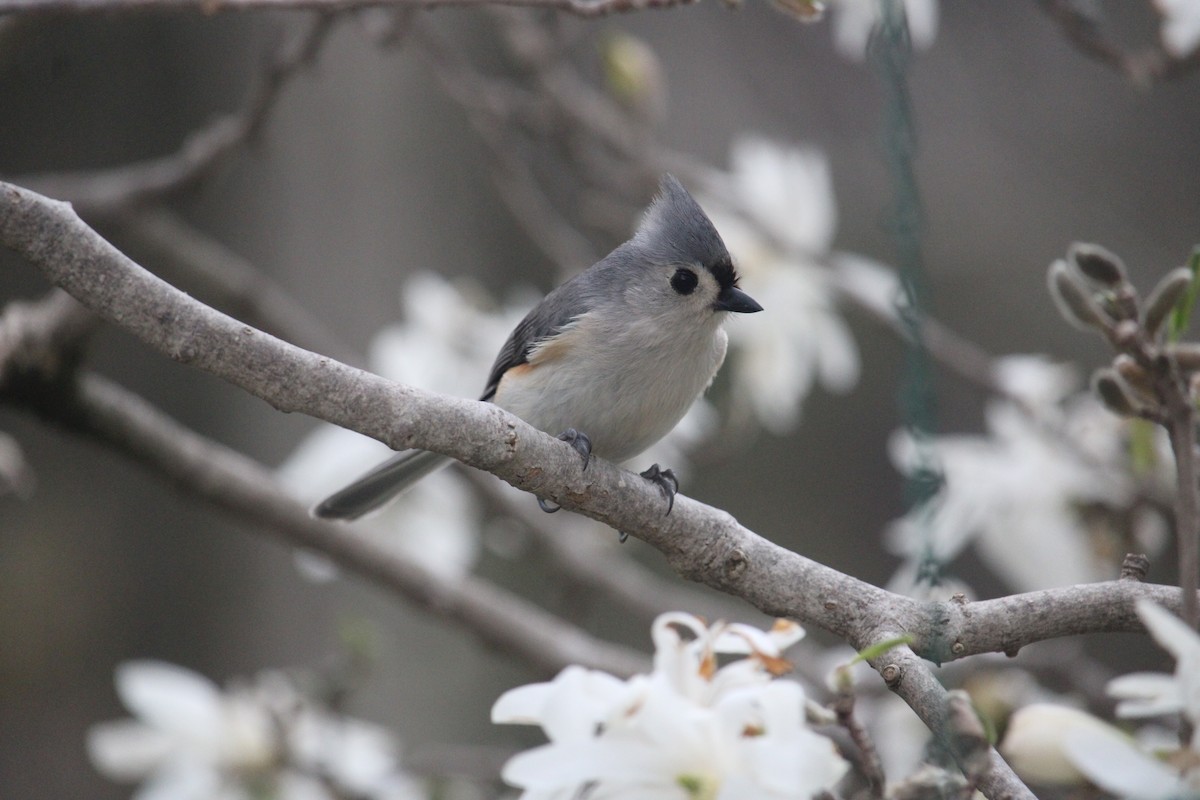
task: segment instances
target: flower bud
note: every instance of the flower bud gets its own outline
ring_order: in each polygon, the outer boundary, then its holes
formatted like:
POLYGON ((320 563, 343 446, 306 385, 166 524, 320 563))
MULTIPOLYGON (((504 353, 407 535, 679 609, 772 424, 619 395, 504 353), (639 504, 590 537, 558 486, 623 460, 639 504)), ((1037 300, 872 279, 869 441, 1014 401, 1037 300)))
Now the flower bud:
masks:
POLYGON ((1200 371, 1200 343, 1175 343, 1166 347, 1166 354, 1173 359, 1183 373, 1191 373, 1200 371))
MULTIPOLYGON (((1120 354, 1113 360, 1113 367, 1124 384, 1136 394, 1150 401, 1157 401, 1152 377, 1128 354, 1120 354)), ((1200 357, 1200 351, 1196 354, 1200 357)))
POLYGON ((1193 278, 1191 270, 1186 267, 1181 267, 1173 270, 1163 277, 1153 290, 1146 301, 1143 317, 1143 326, 1151 337, 1157 335, 1163 323, 1186 293, 1191 284, 1193 278))
POLYGON ((1074 326, 1083 330, 1091 328, 1106 329, 1110 327, 1112 320, 1101 308, 1094 298, 1091 291, 1073 274, 1065 261, 1060 259, 1053 263, 1048 272, 1048 284, 1050 293, 1063 317, 1074 326))
POLYGON ((1136 416, 1138 406, 1131 393, 1115 370, 1106 368, 1095 371, 1092 380, 1092 388, 1107 408, 1114 413, 1120 416, 1136 416))
POLYGON ((1011 716, 1004 740, 998 749, 1022 780, 1044 785, 1081 786, 1088 781, 1068 756, 1064 748, 1064 741, 1075 731, 1096 731, 1121 739, 1122 734, 1096 717, 1073 708, 1045 703, 1039 703, 1023 707, 1011 716))
POLYGON ((602 53, 608 87, 616 100, 646 121, 653 123, 661 122, 666 113, 667 93, 666 82, 660 61, 651 47, 638 38, 623 33, 611 35, 605 42, 602 53))
POLYGON ((1110 288, 1126 281, 1126 270, 1119 257, 1099 245, 1078 242, 1071 245, 1068 251, 1068 257, 1085 277, 1096 283, 1110 288))

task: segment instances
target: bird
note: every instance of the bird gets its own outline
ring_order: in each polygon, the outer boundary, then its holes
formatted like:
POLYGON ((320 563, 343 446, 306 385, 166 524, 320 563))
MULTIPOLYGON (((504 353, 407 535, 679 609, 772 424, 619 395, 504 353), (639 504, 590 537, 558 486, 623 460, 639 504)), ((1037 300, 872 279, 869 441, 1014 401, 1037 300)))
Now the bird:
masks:
MULTIPOLYGON (((633 236, 592 266, 552 290, 517 325, 499 351, 480 399, 497 405, 535 427, 568 442, 580 454, 585 471, 593 455, 619 464, 634 458, 670 432, 702 393, 710 386, 724 360, 729 342, 723 324, 730 315, 760 312, 763 307, 739 287, 739 276, 723 240, 702 208, 675 177, 665 173, 633 236)), ((403 450, 316 505, 312 513, 319 518, 353 520, 385 505, 417 481, 452 462, 449 457, 422 450, 403 450)), ((660 486, 667 498, 669 515, 679 485, 673 472, 656 464, 640 474, 660 486)), ((560 508, 539 497, 540 508, 551 513, 560 508)))

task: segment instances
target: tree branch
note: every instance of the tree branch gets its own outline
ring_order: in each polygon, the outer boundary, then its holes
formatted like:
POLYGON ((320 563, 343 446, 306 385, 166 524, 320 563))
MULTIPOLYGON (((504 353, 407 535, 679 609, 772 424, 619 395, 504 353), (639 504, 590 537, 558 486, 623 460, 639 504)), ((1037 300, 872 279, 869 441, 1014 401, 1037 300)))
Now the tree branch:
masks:
POLYGON ((1154 82, 1177 79, 1200 67, 1200 49, 1183 58, 1170 55, 1160 46, 1148 47, 1138 52, 1130 52, 1104 35, 1094 14, 1089 12, 1079 3, 1068 0, 1039 0, 1038 4, 1051 19, 1056 22, 1067 39, 1081 54, 1118 72, 1139 88, 1147 88, 1154 82))
MULTIPOLYGON (((286 411, 299 411, 375 438, 395 448, 417 447, 441 453, 495 474, 511 484, 634 535, 658 549, 679 574, 742 598, 766 613, 818 625, 861 649, 905 631, 914 637, 913 653, 940 662, 990 648, 1008 652, 1039 638, 1109 630, 1141 630, 1132 612, 1134 597, 1150 597, 1176 609, 1181 601, 1177 590, 1125 581, 1034 593, 978 603, 921 603, 887 592, 780 547, 738 525, 730 515, 680 495, 666 517, 658 487, 599 458, 581 473, 574 449, 492 405, 441 396, 391 382, 290 345, 213 310, 146 272, 87 227, 68 206, 12 185, 0 184, 0 239, 91 309, 172 358, 211 372, 286 411)), ((382 582, 394 570, 414 569, 392 556, 387 576, 379 574, 378 555, 339 529, 304 518, 294 520, 303 542, 382 582)), ((907 682, 891 680, 885 664, 876 667, 936 733, 944 725, 932 694, 944 690, 912 652, 903 667, 907 682)), ((1008 768, 996 754, 980 783, 1000 796, 1030 796, 1012 788, 1008 768)), ((80 385, 115 415, 131 398, 109 395, 94 380, 80 385)), ((531 659, 539 647, 555 647, 559 637, 532 633, 523 646, 531 659)), ((180 480, 204 486, 212 477, 200 461, 195 472, 180 473, 180 480)), ((215 488, 208 499, 224 506, 239 485, 215 488)), ((482 617, 494 613, 490 597, 471 608, 482 617)), ((446 602, 436 584, 427 588, 430 604, 446 602)), ((131 434, 125 429, 112 437, 115 444, 131 434)), ((535 629, 550 616, 539 612, 535 629)))
MULTIPOLYGON (((299 35, 285 43, 275 55, 243 109, 219 117, 205 127, 191 133, 176 153, 106 169, 26 175, 18 179, 42 193, 71 201, 82 215, 99 217, 112 216, 130 207, 160 199, 194 185, 258 133, 290 80, 315 58, 332 27, 334 17, 322 14, 313 19, 299 35)), ((0 14, 26 11, 105 10, 105 3, 92 0, 60 3, 56 0, 0 0, 0 14)), ((205 0, 195 3, 207 11, 213 10, 205 0)), ((162 4, 170 7, 174 0, 162 4)))
POLYGON ((84 13, 142 10, 178 10, 199 11, 206 14, 230 11, 259 10, 313 10, 331 12, 385 6, 425 8, 468 6, 506 5, 566 12, 581 17, 590 18, 691 4, 697 0, 0 0, 0 14, 69 12, 84 13))
POLYGON ((1136 597, 1147 597, 1176 610, 1181 601, 1173 588, 1127 581, 1069 587, 980 602, 922 603, 885 591, 778 546, 740 526, 729 514, 680 495, 671 514, 666 516, 658 487, 601 459, 581 473, 574 449, 493 405, 444 396, 395 383, 288 344, 207 307, 142 269, 87 227, 67 205, 0 182, 0 239, 91 309, 172 358, 210 372, 286 411, 304 413, 377 439, 396 449, 415 447, 441 453, 498 476, 513 485, 637 536, 661 551, 678 574, 747 600, 765 613, 815 624, 861 648, 871 644, 884 621, 916 636, 915 652, 938 663, 981 651, 1007 652, 1040 639, 1093 632, 1142 630, 1131 608, 1136 597), (948 636, 963 648, 940 641, 948 636))

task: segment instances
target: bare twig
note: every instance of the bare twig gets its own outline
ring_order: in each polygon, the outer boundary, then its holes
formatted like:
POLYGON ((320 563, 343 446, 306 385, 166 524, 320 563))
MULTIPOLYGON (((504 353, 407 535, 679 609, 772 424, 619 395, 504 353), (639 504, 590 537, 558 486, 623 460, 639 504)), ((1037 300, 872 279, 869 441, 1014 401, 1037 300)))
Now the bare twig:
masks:
POLYGON ((55 288, 39 301, 31 302, 15 301, 8 304, 0 317, 0 386, 10 383, 20 374, 33 371, 49 375, 57 374, 70 366, 63 361, 73 361, 75 352, 82 339, 92 332, 99 321, 93 314, 64 291, 55 288))
MULTIPOLYGON (((314 17, 299 35, 285 43, 264 72, 259 83, 240 111, 224 115, 189 135, 177 153, 107 169, 27 175, 17 179, 22 183, 48 195, 68 200, 85 216, 110 217, 131 207, 160 199, 193 186, 258 134, 289 81, 314 60, 336 17, 323 14, 314 17)), ((31 0, 22 8, 22 0, 16 0, 16 8, 5 8, 5 0, 0 0, 0 13, 50 9, 57 4, 31 0)), ((100 10, 105 4, 84 0, 77 5, 67 1, 60 10, 100 10)), ((207 9, 207 1, 199 4, 207 9)))
POLYGON ((746 599, 765 613, 816 623, 862 649, 875 641, 874 619, 902 620, 920 655, 941 662, 979 651, 1011 652, 1033 641, 1086 632, 1144 630, 1132 607, 1141 596, 1178 609, 1180 595, 1168 587, 1124 581, 1070 587, 986 601, 924 604, 887 592, 781 548, 741 527, 729 515, 680 495, 670 516, 664 516, 658 488, 599 458, 582 474, 574 449, 490 404, 452 398, 400 385, 303 350, 220 314, 141 269, 83 223, 68 206, 11 185, 0 184, 0 241, 18 252, 88 307, 170 357, 208 371, 285 410, 301 412, 378 439, 396 449, 415 447, 441 453, 495 474, 514 485, 640 537, 660 550, 680 574, 746 599), (941 648, 935 642, 947 633, 962 640, 941 648))
POLYGON ((596 260, 597 254, 588 241, 574 229, 540 189, 527 163, 519 156, 521 131, 515 124, 517 119, 529 113, 526 107, 534 101, 513 85, 481 75, 431 25, 413 25, 412 35, 427 54, 434 68, 434 74, 450 97, 462 106, 470 123, 489 152, 492 177, 513 217, 534 243, 560 268, 569 270, 584 267, 596 260))
POLYGON ((1200 583, 1200 508, 1197 495, 1197 471, 1195 445, 1196 429, 1196 410, 1191 398, 1175 374, 1167 393, 1168 430, 1175 460, 1177 477, 1176 534, 1178 543, 1180 584, 1183 600, 1183 618, 1194 629, 1200 626, 1200 604, 1197 600, 1197 590, 1200 583))
POLYGON ((397 6, 422 8, 482 6, 499 4, 564 12, 586 18, 593 18, 690 4, 697 0, 0 0, 0 14, 73 12, 80 13, 145 10, 179 10, 198 11, 208 14, 232 11, 259 10, 308 10, 335 12, 374 7, 397 6))
POLYGON ((96 375, 81 374, 74 393, 58 395, 56 407, 41 406, 37 413, 126 455, 182 491, 232 515, 238 521, 274 536, 289 545, 317 551, 342 567, 392 591, 417 606, 463 626, 488 644, 550 674, 570 664, 583 663, 624 676, 645 669, 647 662, 641 654, 599 641, 532 604, 477 578, 444 579, 346 527, 312 518, 306 508, 280 488, 271 473, 250 459, 198 435, 171 420, 141 398, 96 375))
POLYGON ((839 723, 846 731, 859 753, 859 766, 868 784, 869 798, 882 798, 884 794, 886 779, 878 752, 870 735, 855 713, 856 699, 853 683, 849 678, 848 668, 844 679, 839 680, 836 694, 832 702, 832 707, 839 723))
POLYGON ((1186 57, 1178 58, 1168 53, 1160 46, 1152 46, 1136 52, 1130 52, 1105 36, 1093 15, 1084 11, 1080 3, 1069 0, 1037 0, 1046 14, 1057 23, 1069 42, 1082 54, 1122 74, 1136 86, 1145 88, 1156 82, 1177 79, 1200 67, 1200 49, 1186 57))
MULTIPOLYGON (((655 486, 598 458, 582 473, 574 449, 490 404, 454 399, 398 385, 292 346, 214 311, 141 269, 91 230, 65 205, 11 185, 0 184, 0 242, 17 251, 89 308, 169 356, 215 374, 284 410, 305 413, 378 439, 395 448, 417 447, 444 454, 499 476, 511 484, 639 537, 659 550, 679 574, 742 598, 766 613, 821 626, 861 650, 905 633, 913 648, 895 648, 875 665, 892 689, 902 696, 934 731, 944 731, 945 692, 916 655, 940 662, 983 651, 1013 652, 1032 641, 1087 632, 1144 630, 1133 609, 1138 598, 1150 598, 1171 609, 1180 607, 1179 589, 1126 581, 1072 587, 981 602, 921 603, 887 592, 773 544, 742 527, 726 513, 679 495, 670 516, 663 516, 662 497, 655 486), (897 662, 890 653, 909 653, 897 662)), ((319 522, 303 528, 303 542, 382 580, 377 552, 319 522)), ((979 782, 987 794, 1027 797, 997 754, 979 782)), ((531 633, 526 646, 560 647, 559 637, 531 633)), ((180 479, 203 485, 208 476, 206 459, 180 479)), ((226 504, 239 488, 235 483, 212 493, 210 502, 226 504)), ((444 586, 428 587, 434 603, 443 600, 444 586)), ((486 601, 473 607, 481 616, 494 614, 486 601)), ((108 398, 117 409, 131 403, 128 397, 108 398)), ((257 496, 244 513, 256 513, 263 500, 257 496)))

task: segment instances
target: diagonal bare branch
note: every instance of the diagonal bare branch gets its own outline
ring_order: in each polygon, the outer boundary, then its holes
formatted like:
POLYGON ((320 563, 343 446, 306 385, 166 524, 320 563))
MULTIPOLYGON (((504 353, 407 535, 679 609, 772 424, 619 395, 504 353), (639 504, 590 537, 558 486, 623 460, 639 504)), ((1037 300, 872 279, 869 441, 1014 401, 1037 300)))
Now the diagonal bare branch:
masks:
POLYGON ((335 12, 374 7, 408 7, 423 8, 504 5, 565 12, 581 17, 590 18, 691 4, 697 0, 0 0, 0 14, 73 12, 78 13, 155 10, 198 11, 208 14, 233 11, 258 10, 313 10, 325 12, 335 12))
MULTIPOLYGON (((82 215, 98 217, 112 216, 131 207, 158 200, 193 186, 258 134, 288 84, 303 68, 314 60, 333 25, 335 17, 321 13, 315 16, 299 35, 287 41, 275 55, 242 109, 219 117, 205 127, 191 133, 176 153, 106 169, 47 173, 22 176, 20 182, 45 194, 70 200, 82 215)), ((5 9, 0 1, 0 14, 23 9, 5 9)), ((41 5, 35 0, 29 10, 41 9, 41 5)))
MULTIPOLYGON (((875 667, 934 731, 944 730, 942 688, 917 656, 939 662, 990 649, 1012 652, 1035 640, 1093 632, 1144 630, 1133 609, 1137 598, 1150 598, 1173 610, 1181 606, 1178 589, 1124 581, 1073 587, 981 602, 922 603, 882 590, 776 545, 739 525, 729 514, 681 496, 667 517, 657 486, 597 458, 583 474, 573 448, 489 404, 446 397, 396 384, 285 343, 201 304, 140 268, 87 227, 68 206, 12 185, 0 184, 0 241, 23 256, 89 308, 174 359, 197 366, 252 393, 280 409, 305 413, 378 439, 396 448, 417 447, 441 453, 495 474, 511 484, 639 537, 660 551, 679 574, 744 599, 766 613, 821 626, 859 649, 906 634, 912 638, 912 656, 903 667, 909 681, 892 681, 882 662, 875 667)), ((990 796, 1029 796, 995 753, 980 785, 990 796)), ((310 547, 321 541, 345 559, 349 540, 322 526, 326 541, 311 533, 310 547)), ((369 559, 362 553, 364 574, 372 575, 369 559)), ((204 472, 187 478, 202 485, 204 472)))

